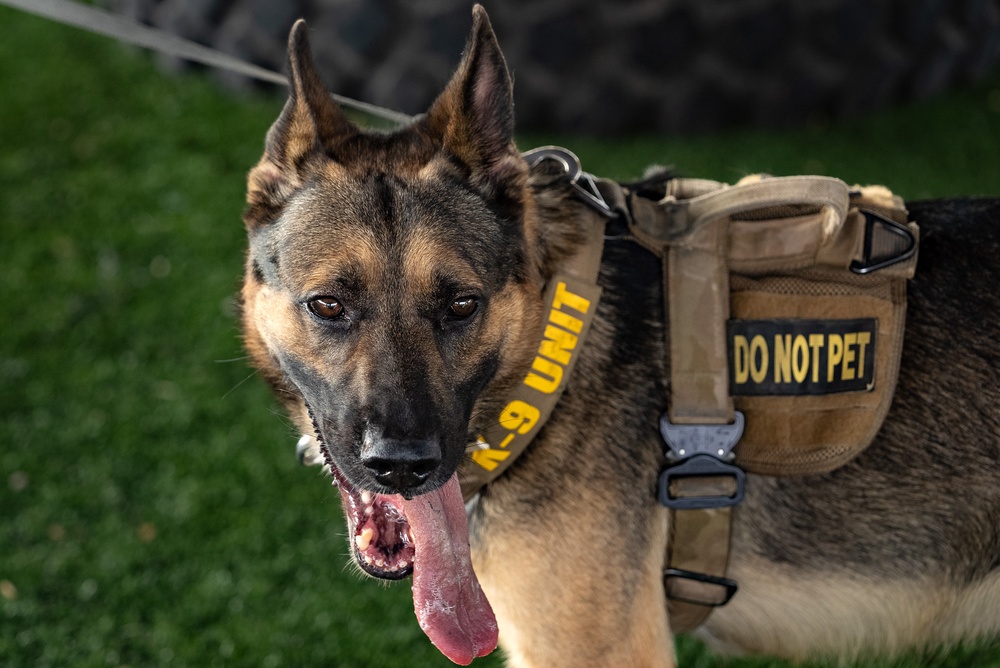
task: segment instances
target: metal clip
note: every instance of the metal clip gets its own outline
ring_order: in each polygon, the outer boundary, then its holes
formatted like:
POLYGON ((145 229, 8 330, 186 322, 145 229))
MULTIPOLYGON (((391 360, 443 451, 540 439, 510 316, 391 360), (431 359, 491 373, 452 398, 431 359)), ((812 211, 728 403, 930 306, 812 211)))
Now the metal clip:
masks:
POLYGON ((571 184, 582 201, 607 218, 616 218, 617 214, 606 201, 600 192, 592 175, 583 171, 579 158, 571 151, 565 148, 556 146, 544 146, 524 152, 522 156, 531 167, 544 160, 553 160, 561 164, 571 184))

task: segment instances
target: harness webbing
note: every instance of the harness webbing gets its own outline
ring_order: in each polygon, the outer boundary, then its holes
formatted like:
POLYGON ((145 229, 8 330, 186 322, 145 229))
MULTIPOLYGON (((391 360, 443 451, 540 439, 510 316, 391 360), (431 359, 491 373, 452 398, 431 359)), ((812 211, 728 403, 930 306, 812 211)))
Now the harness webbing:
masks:
MULTIPOLYGON (((692 230, 663 249, 665 311, 669 316, 670 366, 669 420, 674 425, 728 425, 734 422, 734 408, 728 385, 728 357, 726 335, 724 327, 702 328, 706 321, 725 323, 729 318, 729 272, 726 260, 728 251, 727 221, 723 215, 696 217, 692 230)), ((690 575, 695 573, 710 578, 724 578, 728 568, 732 507, 690 509, 671 508, 670 531, 667 547, 664 583, 672 629, 692 629, 704 622, 713 608, 701 603, 721 604, 728 600, 725 591, 713 581, 690 575), (678 546, 696 548, 682 551, 678 546)), ((718 496, 720 487, 732 479, 727 476, 706 476, 687 478, 687 489, 680 493, 675 490, 672 496, 679 499, 718 496)))

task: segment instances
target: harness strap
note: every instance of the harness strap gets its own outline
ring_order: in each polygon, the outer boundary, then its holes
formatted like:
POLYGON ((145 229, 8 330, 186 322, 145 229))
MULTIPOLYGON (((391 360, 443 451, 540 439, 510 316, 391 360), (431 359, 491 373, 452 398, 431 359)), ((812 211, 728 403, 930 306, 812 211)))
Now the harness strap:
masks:
POLYGON ((562 272, 582 282, 596 285, 600 269, 604 246, 605 223, 608 218, 592 213, 585 227, 586 240, 583 245, 575 255, 563 265, 562 272))
MULTIPOLYGON (((669 337, 671 380, 669 418, 673 424, 703 425, 714 424, 724 425, 733 422, 734 409, 728 386, 727 344, 724 330, 715 324, 729 320, 729 272, 727 264, 728 242, 724 206, 678 206, 670 211, 689 232, 670 244, 664 259, 666 310, 669 315, 669 337)), ((702 603, 722 603, 724 598, 708 578, 725 577, 729 559, 731 507, 706 509, 671 509, 670 528, 664 582, 671 624, 676 630, 697 628, 708 616, 713 608, 702 603)), ((729 478, 699 477, 684 478, 685 490, 672 489, 675 498, 712 496, 729 478)))
MULTIPOLYGON (((671 366, 669 421, 675 424, 729 424, 734 418, 733 402, 729 395, 726 341, 714 318, 728 319, 729 301, 727 257, 730 251, 725 227, 724 208, 702 204, 691 208, 691 198, 706 197, 719 192, 725 184, 703 179, 674 179, 667 182, 667 195, 659 202, 633 195, 628 196, 630 232, 636 242, 661 257, 665 314, 670 318, 666 334, 671 366)), ((736 584, 725 578, 728 569, 732 507, 687 509, 671 508, 663 581, 671 627, 676 632, 690 631, 704 623, 713 607, 727 603, 736 590, 736 584)), ((730 475, 676 478, 666 490, 670 497, 682 502, 713 497, 732 497, 737 494, 735 478, 730 475)))

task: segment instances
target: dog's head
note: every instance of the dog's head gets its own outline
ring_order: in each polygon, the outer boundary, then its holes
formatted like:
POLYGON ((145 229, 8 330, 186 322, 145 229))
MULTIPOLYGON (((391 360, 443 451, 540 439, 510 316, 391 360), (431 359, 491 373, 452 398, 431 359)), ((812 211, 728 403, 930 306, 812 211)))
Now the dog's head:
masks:
POLYGON ((246 335, 256 362, 277 384, 299 419, 310 419, 340 473, 352 486, 375 492, 415 496, 441 486, 455 471, 465 449, 473 407, 486 386, 511 374, 526 355, 518 348, 526 330, 535 331, 539 297, 539 271, 524 224, 530 203, 526 190, 527 170, 512 140, 513 122, 510 78, 485 13, 479 11, 468 50, 455 77, 429 111, 409 126, 392 133, 366 133, 350 122, 324 88, 312 64, 304 22, 297 23, 289 41, 292 93, 281 115, 267 135, 265 155, 250 174, 246 222, 251 240, 244 291, 246 335))

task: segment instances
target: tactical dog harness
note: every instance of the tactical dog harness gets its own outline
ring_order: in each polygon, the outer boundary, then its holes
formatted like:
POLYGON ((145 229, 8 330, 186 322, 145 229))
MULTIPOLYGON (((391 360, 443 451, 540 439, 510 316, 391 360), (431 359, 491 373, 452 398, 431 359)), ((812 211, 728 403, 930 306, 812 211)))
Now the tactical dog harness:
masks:
POLYGON ((729 602, 739 585, 726 577, 729 555, 731 510, 743 500, 746 472, 774 476, 824 473, 841 466, 870 445, 886 416, 895 388, 902 345, 906 303, 906 282, 915 272, 919 229, 908 217, 901 199, 882 186, 850 187, 838 179, 816 176, 748 177, 733 185, 698 179, 666 178, 651 191, 648 183, 636 190, 584 173, 576 156, 559 147, 545 147, 524 154, 531 166, 550 159, 560 164, 579 197, 591 207, 587 244, 549 281, 545 297, 549 315, 532 369, 496 421, 469 446, 470 457, 458 471, 467 501, 504 471, 530 443, 558 402, 595 312, 601 289, 596 284, 608 220, 625 222, 630 239, 661 258, 669 340, 670 395, 659 425, 666 460, 658 482, 658 500, 672 512, 663 579, 672 629, 685 632, 702 624, 713 608, 729 602))

